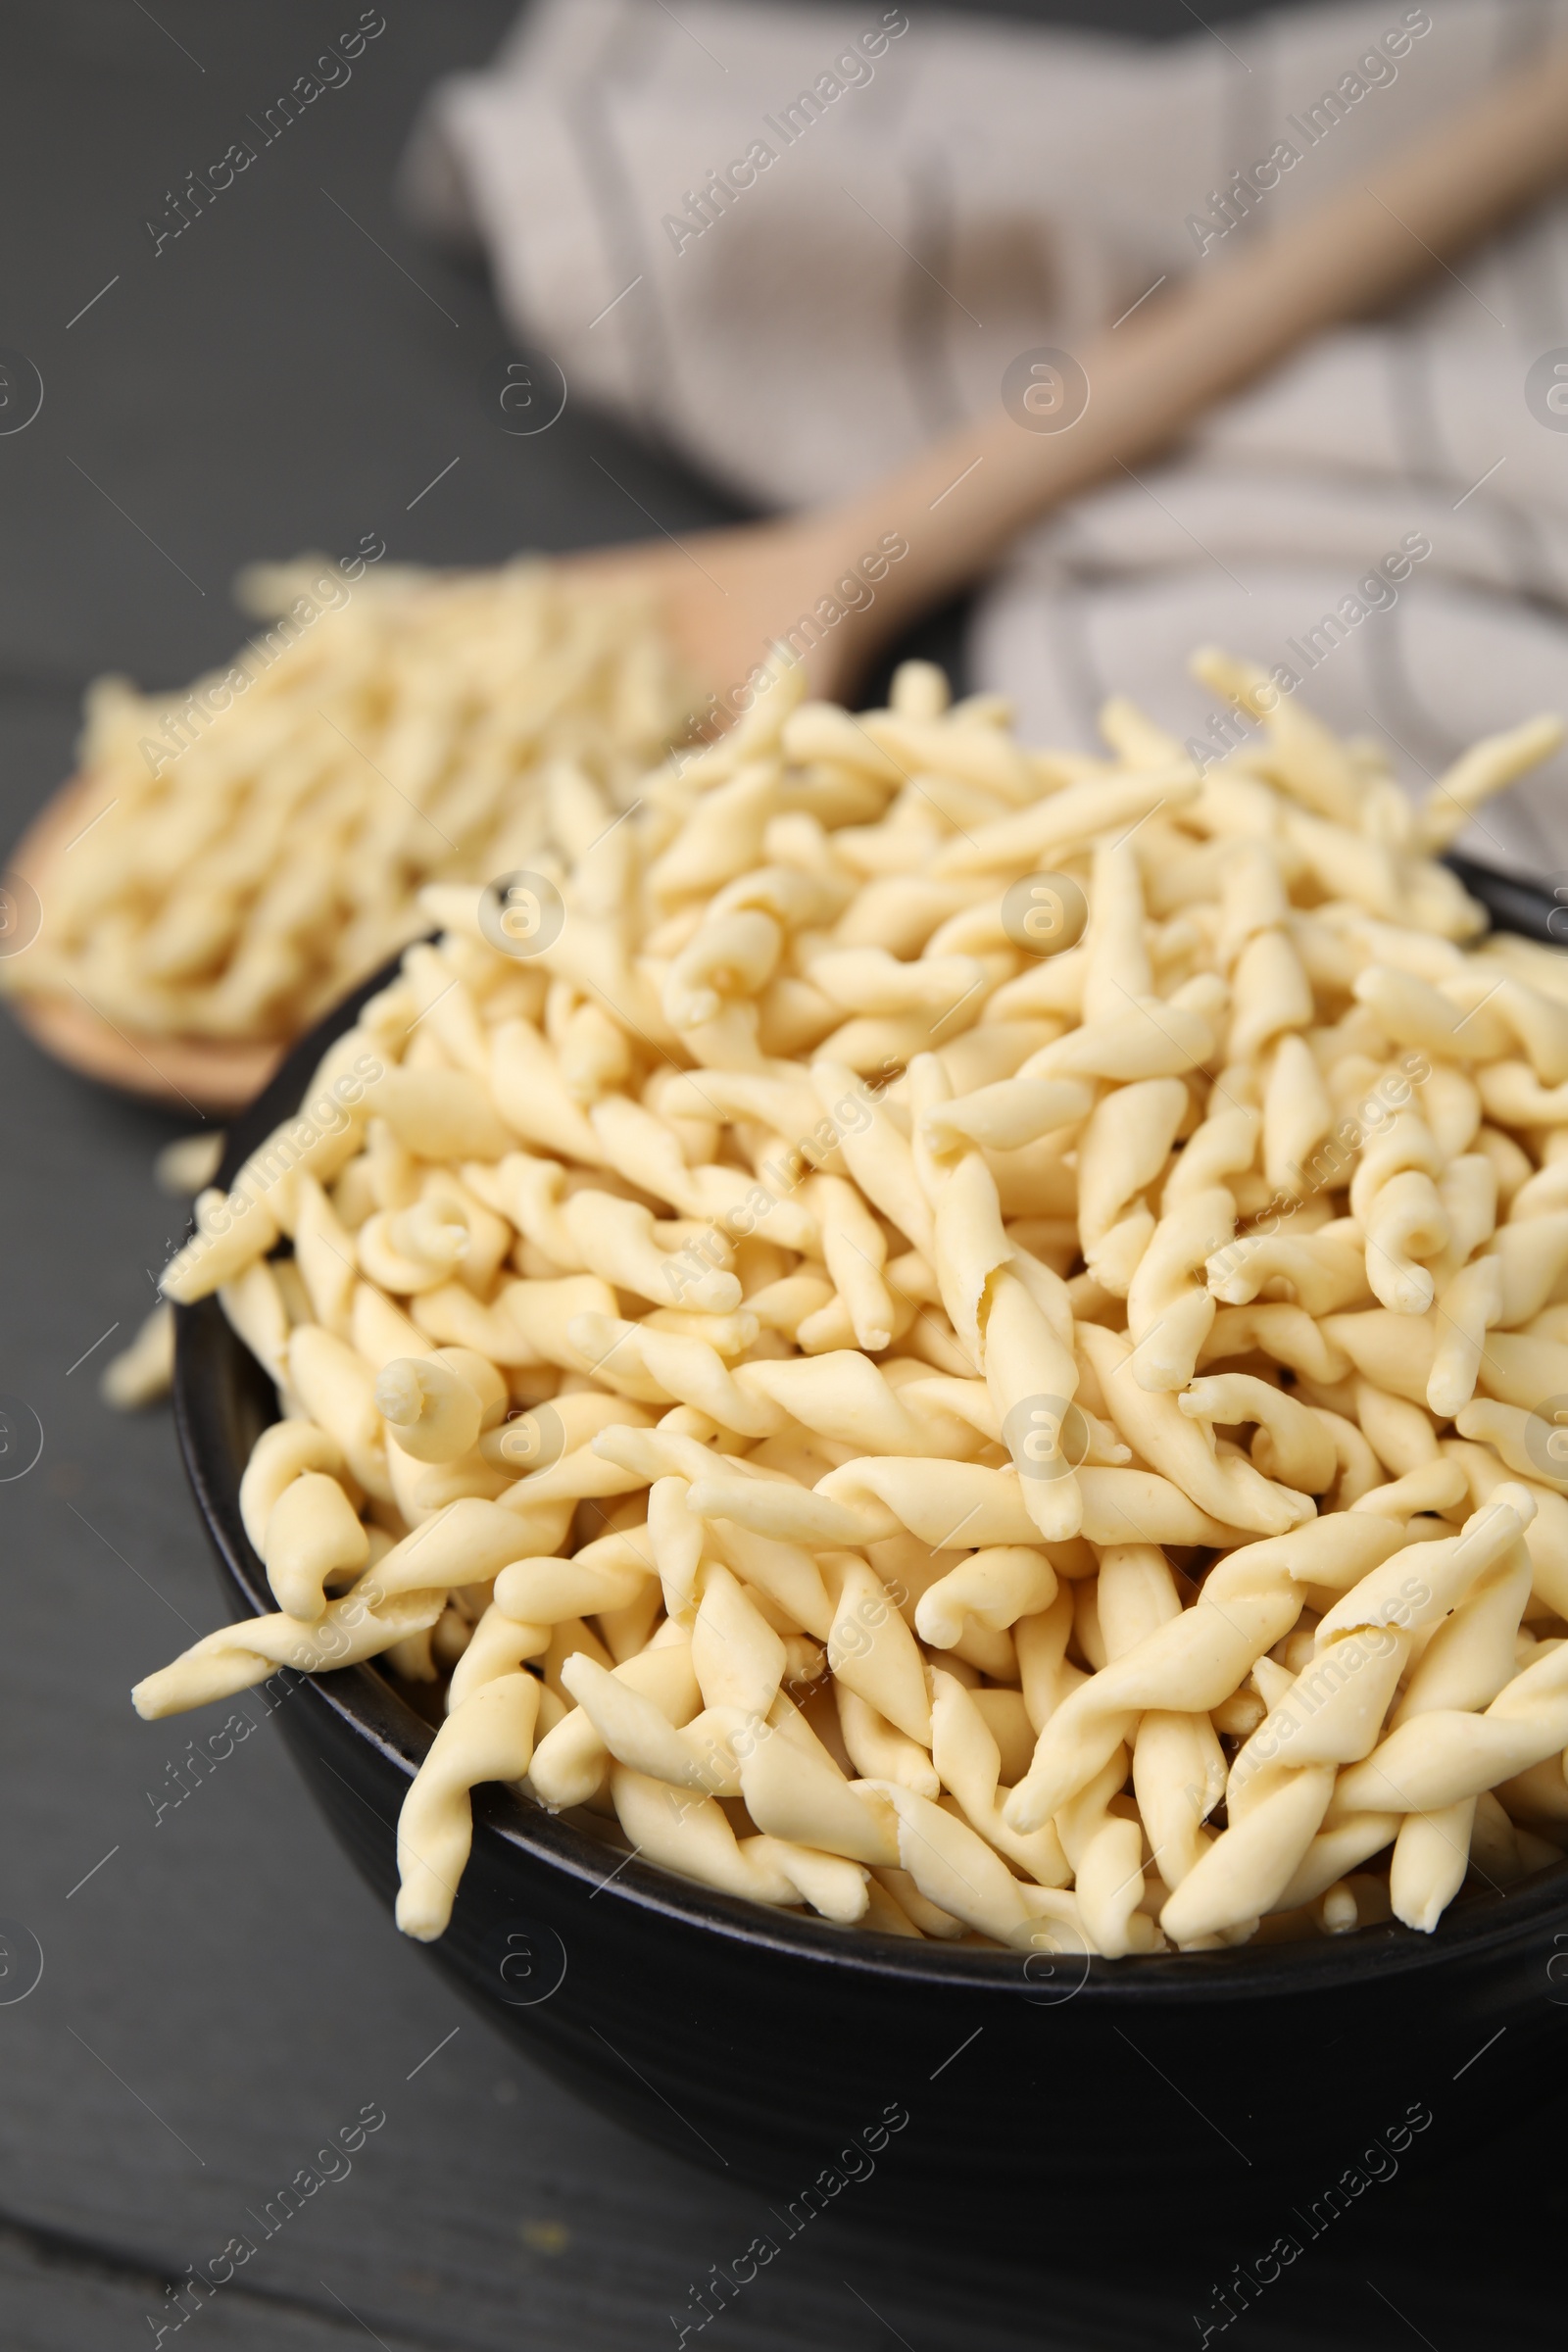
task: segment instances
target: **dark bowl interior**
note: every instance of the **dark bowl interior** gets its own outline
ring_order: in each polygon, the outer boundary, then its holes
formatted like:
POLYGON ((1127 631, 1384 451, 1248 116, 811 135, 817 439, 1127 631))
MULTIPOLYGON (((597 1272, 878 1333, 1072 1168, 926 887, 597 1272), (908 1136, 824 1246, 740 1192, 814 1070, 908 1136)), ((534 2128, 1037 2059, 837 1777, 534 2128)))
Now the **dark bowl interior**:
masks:
MULTIPOLYGON (((896 2220, 961 2210, 1008 2232, 1034 2233, 1042 2202, 1085 2220, 1146 2190, 1170 2215, 1187 2192, 1211 2201, 1216 2164, 1245 2185, 1238 2157, 1278 2141, 1278 2106, 1287 2089, 1292 2159, 1331 2160, 1442 2079, 1447 2115, 1472 2098, 1469 2132, 1507 2119, 1541 2040, 1560 2027, 1547 1969, 1568 1917, 1568 1873, 1557 1867, 1505 1893, 1465 1892, 1430 1937, 1390 1923, 1336 1939, 1086 1964, 886 1937, 731 1899, 616 1852, 498 1786, 476 1791, 474 1847, 448 1935, 427 1949, 433 1965, 533 2057, 597 2106, 673 2153, 790 2195, 889 2111, 913 2119, 888 2146, 897 2161, 896 2220), (1447 2078, 1504 2027, 1507 2035, 1467 2084, 1447 2078)), ((307 1678, 283 1671, 279 1721, 299 1768, 353 1862, 389 1907, 396 1889, 395 1830, 401 1799, 433 1735, 411 1703, 371 1665, 307 1678)), ((270 1387, 211 1298, 177 1313, 175 1405, 184 1458, 233 1618, 275 1607, 240 1520, 237 1488, 251 1442, 275 1412, 270 1387)), ((220 1182, 299 1101, 316 1062, 385 974, 346 1001, 291 1055, 232 1131, 220 1182)))
POLYGON ((1444 861, 1453 870, 1469 894, 1487 907, 1494 929, 1515 933, 1559 950, 1568 947, 1568 908, 1556 895, 1529 879, 1503 872, 1450 852, 1444 861))

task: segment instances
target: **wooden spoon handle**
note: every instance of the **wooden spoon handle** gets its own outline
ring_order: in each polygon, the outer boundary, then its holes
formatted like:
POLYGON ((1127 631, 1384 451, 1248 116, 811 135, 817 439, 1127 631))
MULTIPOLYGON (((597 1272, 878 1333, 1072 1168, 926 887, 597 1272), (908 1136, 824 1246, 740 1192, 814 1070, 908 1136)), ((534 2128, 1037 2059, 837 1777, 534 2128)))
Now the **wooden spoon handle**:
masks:
POLYGON ((882 639, 980 574, 1026 523, 1068 496, 1171 443, 1190 422, 1322 330, 1380 306, 1568 175, 1568 43, 1501 81, 1403 150, 1366 181, 1342 191, 1291 226, 1200 265, 1183 284, 1085 346, 1080 358, 1090 396, 1081 418, 1063 431, 1025 430, 1004 410, 944 439, 872 488, 811 518, 803 527, 820 546, 826 578, 891 530, 903 531, 910 547, 880 591, 873 627, 882 639))

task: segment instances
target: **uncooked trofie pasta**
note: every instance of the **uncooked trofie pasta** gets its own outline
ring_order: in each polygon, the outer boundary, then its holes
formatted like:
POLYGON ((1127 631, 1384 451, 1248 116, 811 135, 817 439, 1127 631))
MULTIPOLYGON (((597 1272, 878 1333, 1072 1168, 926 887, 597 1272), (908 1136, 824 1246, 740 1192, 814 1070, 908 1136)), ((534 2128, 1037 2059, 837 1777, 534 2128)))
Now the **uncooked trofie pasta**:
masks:
POLYGON ((1559 733, 1542 720, 1476 748, 1417 811, 1365 742, 1339 743, 1258 671, 1211 653, 1197 667, 1247 718, 1238 749, 1203 765, 1125 701, 1102 714, 1110 758, 1021 750, 991 697, 951 707, 940 672, 906 663, 885 709, 858 716, 803 701, 800 670, 781 666, 732 735, 643 779, 630 816, 579 769, 551 774, 527 872, 421 894, 436 927, 323 1058, 302 1111, 197 1205, 197 1233, 163 1277, 175 1302, 212 1295, 277 1385, 283 1417, 255 1446, 240 1503, 278 1610, 213 1633, 135 1690, 148 1718, 227 1696, 286 1664, 312 1672, 373 1656, 404 1683, 444 1685, 439 1727, 400 1820, 400 1926, 425 1940, 444 1931, 471 1842, 471 1788, 494 1780, 705 1886, 880 1933, 1122 1955, 1400 1921, 1428 1931, 1467 1878, 1503 1886, 1561 1858, 1568 1823, 1568 972, 1548 951, 1478 941, 1484 917, 1433 853, 1559 733))
POLYGON ((640 597, 571 582, 542 560, 523 560, 491 571, 437 575, 361 556, 254 566, 240 581, 243 602, 272 624, 183 694, 143 698, 123 678, 100 678, 87 695, 78 837, 49 866, 39 934, 26 955, 0 964, 0 987, 100 1006, 119 1028, 216 1039, 288 1039, 423 928, 416 892, 429 879, 488 877, 526 864, 534 853, 541 780, 560 764, 608 792, 613 811, 680 729, 691 704, 677 664, 640 597))

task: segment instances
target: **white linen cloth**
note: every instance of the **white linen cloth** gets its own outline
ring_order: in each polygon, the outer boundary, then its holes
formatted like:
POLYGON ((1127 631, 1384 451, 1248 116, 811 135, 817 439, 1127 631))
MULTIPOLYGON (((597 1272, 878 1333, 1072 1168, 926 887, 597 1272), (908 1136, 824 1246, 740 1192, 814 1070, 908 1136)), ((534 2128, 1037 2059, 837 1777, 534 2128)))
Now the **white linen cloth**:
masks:
MULTIPOLYGON (((486 72, 451 77, 432 93, 403 168, 407 202, 429 232, 482 243, 513 332, 559 363, 569 386, 760 505, 784 508, 829 499, 866 482, 958 420, 993 409, 1007 363, 1033 346, 1077 347, 1146 297, 1296 217, 1568 29, 1568 0, 1383 0, 1264 15, 1154 46, 922 10, 764 5, 713 0, 535 0, 486 72), (1231 227, 1218 200, 1240 172, 1254 191, 1231 227), (1298 154, 1270 188, 1255 168, 1284 142, 1298 154)), ((1298 671, 1310 706, 1344 733, 1376 735, 1416 796, 1469 740, 1542 709, 1568 708, 1568 204, 1553 202, 1386 318, 1326 336, 1205 421, 1173 460, 1078 499, 1024 536, 979 602, 971 636, 972 683, 1010 694, 1029 740, 1089 744, 1103 696, 1124 690, 1183 736, 1204 736, 1213 702, 1186 673, 1187 653, 1202 640, 1298 671), (1431 549, 1373 611, 1355 582, 1409 536, 1431 549)), ((1547 880, 1568 867, 1568 757, 1496 802, 1457 845, 1469 855, 1547 880)))

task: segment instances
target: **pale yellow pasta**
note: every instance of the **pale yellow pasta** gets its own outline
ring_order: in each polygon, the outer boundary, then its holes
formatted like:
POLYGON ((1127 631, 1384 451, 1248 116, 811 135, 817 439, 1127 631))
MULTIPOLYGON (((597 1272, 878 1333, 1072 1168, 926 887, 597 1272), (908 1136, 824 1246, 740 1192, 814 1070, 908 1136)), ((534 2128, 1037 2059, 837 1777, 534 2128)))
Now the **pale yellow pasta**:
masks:
MULTIPOLYGON (((802 702, 799 670, 779 665, 733 735, 645 775, 621 823, 592 775, 559 765, 536 797, 529 869, 561 919, 497 933, 475 884, 432 886, 425 909, 439 924, 320 1065, 335 1113, 278 1129, 224 1194, 210 1186, 164 1288, 182 1302, 213 1295, 278 1385, 286 1417, 259 1440, 241 1490, 245 1525, 283 1612, 211 1637, 136 1691, 147 1714, 220 1696, 287 1661, 313 1672, 380 1654, 394 1675, 446 1683, 446 1716, 403 1810, 399 1924, 418 1937, 443 1932, 472 1837, 471 1789, 499 1780, 617 1847, 726 1893, 874 1932, 1119 1958, 1390 1920, 1430 1931, 1472 1870, 1510 1884, 1568 1845, 1568 991, 1554 967, 1473 945, 1480 913, 1427 854, 1446 820, 1417 818, 1364 746, 1349 751, 1249 665, 1205 655, 1200 672, 1260 722, 1227 759, 1199 760, 1124 702, 1106 710, 1110 762, 1019 751, 995 702, 951 707, 938 672, 906 664, 886 711, 860 718, 802 702), (1045 904, 1084 914, 1037 938, 1045 904)), ((1538 721, 1454 771, 1467 808, 1557 740, 1538 721)))
MULTIPOLYGON (((425 927, 416 896, 423 882, 479 879, 528 867, 540 842, 539 806, 551 782, 558 801, 573 789, 595 834, 630 803, 637 778, 684 724, 691 706, 682 674, 640 599, 571 584, 541 560, 523 560, 493 572, 430 574, 358 556, 256 567, 239 584, 248 610, 269 623, 220 670, 171 696, 139 696, 123 678, 102 678, 88 692, 78 763, 94 821, 51 866, 42 929, 28 956, 6 964, 5 987, 86 1001, 123 1027, 213 1038, 283 1039, 304 1029, 328 1004, 425 927)), ((172 1171, 206 1173, 190 1152, 172 1171)), ((435 1014, 451 1039, 453 1007, 435 1014)))
POLYGON ((520 1779, 531 1761, 541 1687, 534 1677, 521 1671, 498 1675, 462 1699, 444 1721, 399 1818, 398 1856, 401 1884, 397 1906, 398 1923, 407 1935, 426 1941, 445 1927, 472 1840, 470 1789, 480 1782, 520 1779))
MULTIPOLYGON (((1312 1653, 1233 1763, 1227 1785, 1228 1827, 1167 1902, 1160 1919, 1178 1943, 1241 1925, 1275 1907, 1290 1885, 1335 1792, 1338 1768, 1361 1762, 1375 1746, 1418 1630, 1441 1622, 1494 1560, 1515 1544, 1534 1507, 1521 1490, 1505 1489, 1453 1539, 1420 1544, 1381 1562, 1328 1612, 1314 1633, 1312 1653)), ((1385 1771, 1383 1810, 1399 1785, 1385 1771)))
MULTIPOLYGON (((1441 1707, 1484 1709, 1514 1677, 1516 1633, 1533 1578, 1530 1555, 1517 1541, 1481 1573, 1453 1613, 1434 1631, 1390 1719, 1391 1729, 1441 1707)), ((1435 1812, 1404 1814, 1395 1842, 1391 1867, 1391 1899, 1396 1915, 1414 1928, 1430 1931, 1463 1882, 1474 1829, 1478 1791, 1435 1812)))
POLYGON ((160 1301, 142 1322, 129 1345, 111 1359, 100 1378, 100 1394, 107 1404, 120 1411, 139 1410, 167 1394, 172 1377, 174 1337, 172 1309, 167 1301, 160 1301))

